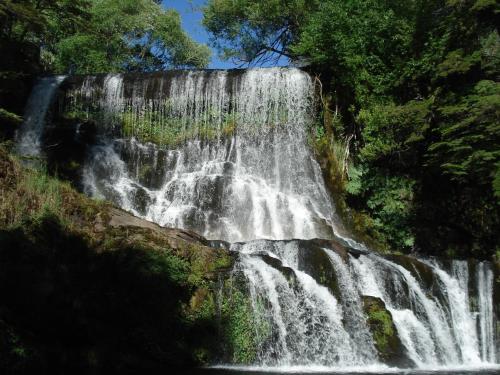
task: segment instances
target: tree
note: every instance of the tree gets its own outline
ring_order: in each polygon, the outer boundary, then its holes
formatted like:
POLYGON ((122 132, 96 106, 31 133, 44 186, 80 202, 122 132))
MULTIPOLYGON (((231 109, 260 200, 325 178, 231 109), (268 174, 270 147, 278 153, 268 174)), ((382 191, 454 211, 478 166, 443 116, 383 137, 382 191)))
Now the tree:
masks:
POLYGON ((84 25, 90 4, 89 0, 2 0, 0 4, 0 62, 0 130, 4 135, 11 136, 15 127, 20 121, 12 121, 17 117, 11 112, 22 113, 25 101, 31 87, 33 77, 44 71, 47 67, 44 51, 51 49, 60 38, 70 35, 84 25))
POLYGON ((231 58, 244 64, 249 63, 261 63, 275 60, 281 56, 292 58, 293 55, 289 48, 295 41, 302 26, 321 2, 320 0, 241 0, 237 1, 229 0, 209 0, 204 10, 203 24, 212 33, 214 45, 218 47, 226 58, 231 58))
POLYGON ((209 63, 210 52, 207 46, 195 43, 182 29, 179 14, 173 10, 165 10, 158 4, 151 0, 94 0, 90 9, 90 20, 86 27, 73 35, 62 39, 56 44, 54 54, 54 65, 57 71, 73 71, 79 73, 112 72, 123 71, 151 71, 164 69, 170 67, 204 67, 209 63))

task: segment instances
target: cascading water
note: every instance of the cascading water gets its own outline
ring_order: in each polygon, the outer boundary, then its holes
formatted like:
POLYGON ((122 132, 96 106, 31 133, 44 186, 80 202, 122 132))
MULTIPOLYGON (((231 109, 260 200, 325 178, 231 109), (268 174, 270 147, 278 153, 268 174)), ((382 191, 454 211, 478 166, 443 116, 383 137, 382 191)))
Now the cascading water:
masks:
POLYGON ((244 278, 253 315, 257 346, 254 364, 260 366, 340 367, 345 368, 377 366, 385 360, 379 351, 380 344, 369 323, 365 302, 368 295, 379 300, 393 320, 401 346, 398 359, 391 359, 390 365, 423 367, 436 366, 477 366, 496 363, 496 319, 493 296, 493 271, 488 263, 471 264, 454 260, 448 269, 433 261, 424 261, 402 256, 388 259, 367 252, 365 248, 349 238, 338 217, 324 183, 321 171, 308 144, 308 139, 314 120, 315 93, 311 76, 297 69, 276 68, 239 71, 181 71, 144 75, 120 75, 69 77, 61 88, 66 94, 58 99, 66 116, 86 118, 97 123, 100 139, 89 151, 83 170, 83 188, 89 195, 108 199, 137 215, 163 225, 194 230, 209 239, 229 241, 231 249, 239 254, 234 272, 244 278), (333 241, 305 240, 314 238, 328 239, 333 241))
POLYGON ((479 330, 481 354, 481 360, 496 364, 497 358, 497 352, 500 348, 496 348, 495 337, 495 325, 496 319, 493 304, 493 272, 489 266, 484 263, 480 263, 477 268, 477 289, 479 312, 479 330))
MULTIPOLYGON (((478 305, 479 311, 473 312, 469 302, 468 289, 469 269, 466 261, 452 261, 452 272, 446 272, 435 263, 423 262, 425 275, 416 274, 420 277, 430 277, 435 285, 426 289, 411 272, 400 265, 372 254, 349 259, 358 280, 357 284, 361 294, 382 298, 392 315, 400 336, 412 360, 421 367, 432 365, 456 365, 465 364, 473 366, 488 362, 495 363, 494 357, 489 357, 487 353, 494 353, 495 347, 490 336, 486 335, 479 342, 477 336, 477 323, 476 314, 489 316, 488 321, 491 325, 495 320, 492 315, 492 289, 483 285, 485 275, 493 275, 486 263, 478 263, 476 293, 480 296, 489 290, 489 301, 481 301, 478 305)), ((494 330, 490 327, 487 331, 493 334, 494 330)))
POLYGON ((268 69, 264 70, 250 70, 230 76, 227 71, 195 72, 149 81, 124 82, 120 76, 106 76, 101 87, 90 84, 94 79, 88 78, 81 87, 68 95, 74 98, 94 98, 90 102, 104 112, 104 118, 112 128, 114 117, 131 117, 130 131, 141 134, 145 126, 161 133, 167 133, 170 125, 175 127, 177 134, 171 138, 189 137, 178 146, 165 149, 139 143, 135 140, 111 140, 95 147, 84 172, 84 181, 87 193, 111 199, 135 214, 164 225, 192 229, 210 239, 220 239, 232 242, 262 238, 277 239, 300 238, 331 238, 334 232, 340 231, 334 208, 324 186, 320 169, 307 145, 308 128, 311 124, 314 93, 314 88, 310 76, 295 69, 268 69), (144 178, 144 160, 153 160, 153 170, 162 169, 152 182, 144 178), (152 98, 144 98, 145 93, 151 93, 152 98))
MULTIPOLYGON (((354 323, 356 316, 350 317, 353 325, 345 324, 344 307, 328 288, 306 272, 303 267, 305 258, 299 253, 303 250, 297 241, 286 242, 278 241, 255 241, 242 244, 233 244, 232 249, 240 254, 239 266, 249 283, 250 296, 255 313, 255 327, 273 327, 269 331, 276 335, 271 346, 265 339, 259 349, 259 363, 268 366, 309 366, 313 365, 332 366, 340 366, 367 365, 376 363, 376 356, 371 337, 363 320, 354 323), (286 271, 269 262, 269 258, 277 260, 286 271), (266 309, 258 308, 267 305, 266 309)), ((347 307, 348 312, 360 306, 347 307)), ((342 273, 343 282, 348 276, 342 273)), ((332 253, 330 257, 335 258, 336 254, 332 253)))
POLYGON ((51 76, 40 78, 35 85, 29 98, 25 109, 23 126, 16 136, 17 144, 16 150, 19 155, 26 156, 39 156, 41 149, 41 138, 43 133, 46 114, 53 99, 57 89, 64 80, 66 76, 51 76))

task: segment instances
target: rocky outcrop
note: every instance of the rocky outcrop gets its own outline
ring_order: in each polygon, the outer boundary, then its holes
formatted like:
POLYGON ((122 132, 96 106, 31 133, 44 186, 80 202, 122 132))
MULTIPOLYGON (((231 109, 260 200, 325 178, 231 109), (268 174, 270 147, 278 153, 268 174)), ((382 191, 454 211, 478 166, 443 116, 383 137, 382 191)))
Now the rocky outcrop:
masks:
POLYGON ((175 248, 178 248, 187 243, 209 247, 209 242, 203 237, 192 231, 174 228, 168 228, 162 227, 157 224, 135 216, 123 210, 113 207, 108 211, 109 219, 107 224, 113 228, 131 227, 148 229, 159 235, 163 236, 169 245, 175 248))

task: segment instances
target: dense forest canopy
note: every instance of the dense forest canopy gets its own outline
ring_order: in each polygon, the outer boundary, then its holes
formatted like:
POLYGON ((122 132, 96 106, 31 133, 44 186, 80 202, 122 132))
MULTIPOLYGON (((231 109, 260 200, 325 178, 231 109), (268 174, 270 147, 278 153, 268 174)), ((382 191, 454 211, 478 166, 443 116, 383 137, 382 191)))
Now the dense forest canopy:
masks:
POLYGON ((498 247, 500 188, 500 41, 498 30, 500 7, 496 0, 336 0, 314 1, 292 0, 254 1, 210 0, 205 8, 204 24, 212 34, 214 43, 226 57, 246 62, 269 61, 283 54, 299 65, 308 64, 311 71, 319 75, 329 99, 330 107, 337 114, 333 122, 333 133, 321 131, 320 136, 356 140, 350 144, 354 158, 343 188, 348 207, 364 214, 364 224, 372 227, 375 238, 393 248, 460 254, 486 255, 498 247))

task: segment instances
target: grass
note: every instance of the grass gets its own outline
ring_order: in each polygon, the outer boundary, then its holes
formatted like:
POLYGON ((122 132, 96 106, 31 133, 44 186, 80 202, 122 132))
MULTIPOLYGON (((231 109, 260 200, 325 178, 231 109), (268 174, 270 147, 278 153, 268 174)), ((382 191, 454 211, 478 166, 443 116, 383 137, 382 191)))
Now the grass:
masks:
POLYGON ((18 226, 30 219, 36 220, 48 214, 54 215, 63 223, 73 228, 78 228, 82 222, 93 220, 97 214, 105 208, 106 203, 92 200, 75 191, 69 184, 49 175, 44 167, 36 169, 23 167, 21 161, 9 154, 5 146, 0 146, 0 227, 8 228, 18 226))

